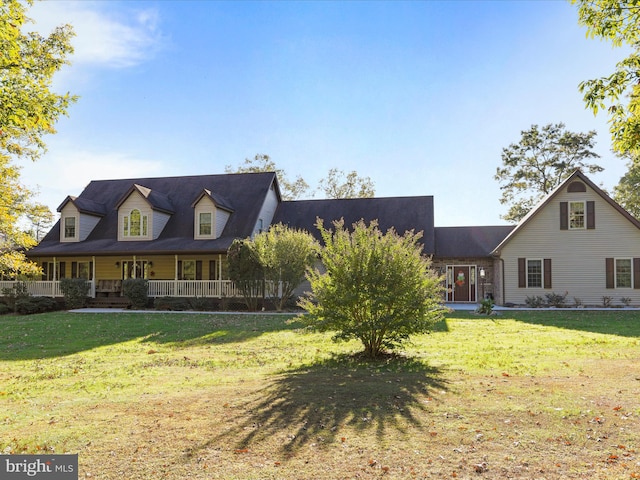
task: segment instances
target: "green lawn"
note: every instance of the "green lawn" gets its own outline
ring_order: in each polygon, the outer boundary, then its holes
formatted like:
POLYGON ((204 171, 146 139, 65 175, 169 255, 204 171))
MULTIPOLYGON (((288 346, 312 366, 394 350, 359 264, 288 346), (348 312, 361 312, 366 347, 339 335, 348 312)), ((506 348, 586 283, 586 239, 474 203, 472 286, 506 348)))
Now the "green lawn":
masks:
POLYGON ((334 344, 329 335, 305 332, 294 316, 115 313, 57 313, 22 317, 0 316, 0 451, 16 453, 62 452, 79 453, 80 478, 127 479, 472 478, 568 478, 617 479, 640 478, 640 312, 614 310, 603 312, 576 311, 502 312, 493 318, 454 312, 429 335, 416 336, 400 355, 375 362, 360 361, 357 342, 334 344))

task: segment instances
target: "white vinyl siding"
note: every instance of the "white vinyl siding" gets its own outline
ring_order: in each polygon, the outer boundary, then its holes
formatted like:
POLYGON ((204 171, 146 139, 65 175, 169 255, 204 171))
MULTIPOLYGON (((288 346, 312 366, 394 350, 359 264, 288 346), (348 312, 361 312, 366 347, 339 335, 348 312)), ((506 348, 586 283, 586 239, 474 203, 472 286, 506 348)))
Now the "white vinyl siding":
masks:
POLYGON ((156 211, 152 211, 151 219, 153 239, 157 239, 162 232, 172 215, 165 213, 156 211))
POLYGON ((259 214, 256 223, 254 227, 254 235, 260 232, 260 231, 268 229, 273 219, 278 203, 278 199, 275 191, 273 186, 269 191, 266 197, 259 214))
POLYGON ((215 222, 215 226, 216 238, 222 235, 231 214, 228 210, 216 209, 215 222))
POLYGON ((99 222, 100 222, 101 218, 93 215, 84 214, 80 214, 79 225, 78 224, 79 234, 79 241, 85 240, 99 222))
MULTIPOLYGON (((504 274, 503 303, 524 304, 527 296, 543 295, 553 292, 560 294, 567 292, 567 303, 573 303, 576 297, 585 305, 602 305, 603 296, 612 296, 612 290, 606 288, 605 258, 633 258, 640 257, 640 230, 595 192, 588 188, 585 193, 567 193, 566 189, 558 194, 525 225, 516 234, 503 248, 500 255, 504 274), (553 262, 553 285, 551 289, 537 288, 522 288, 518 286, 518 258, 534 259, 539 258, 548 258, 553 262), (570 202, 578 200, 582 202, 595 201, 596 222, 597 229, 560 229, 560 202, 570 202)), ((625 296, 632 298, 632 304, 640 304, 640 289, 625 290, 625 296)), ((614 296, 613 303, 618 304, 620 299, 614 296)))

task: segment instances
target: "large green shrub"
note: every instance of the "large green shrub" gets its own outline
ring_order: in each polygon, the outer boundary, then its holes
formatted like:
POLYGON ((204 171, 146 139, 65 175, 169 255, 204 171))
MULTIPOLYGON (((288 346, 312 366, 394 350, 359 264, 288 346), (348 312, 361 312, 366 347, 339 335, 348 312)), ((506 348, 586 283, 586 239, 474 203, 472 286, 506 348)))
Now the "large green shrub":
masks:
POLYGON ((60 280, 60 288, 64 296, 65 304, 68 309, 82 308, 86 305, 90 289, 90 283, 84 279, 78 278, 65 278, 60 280))
POLYGON ((130 301, 133 309, 142 309, 146 308, 149 302, 148 291, 148 281, 145 279, 125 279, 122 283, 123 293, 130 301))
POLYGON ((227 254, 228 269, 229 277, 240 291, 243 297, 249 311, 257 311, 259 300, 264 299, 264 267, 260 259, 259 253, 254 243, 249 239, 241 240, 235 239, 229 248, 227 254))
POLYGON ((57 310, 58 304, 55 299, 48 297, 24 297, 17 300, 15 309, 17 313, 24 315, 47 312, 57 310))
POLYGON ((15 281, 12 287, 4 288, 2 290, 2 294, 7 305, 12 311, 17 312, 17 302, 20 300, 25 299, 30 297, 30 293, 28 292, 28 288, 26 283, 22 281, 15 281))
POLYGON ((296 288, 303 282, 307 270, 313 267, 318 257, 319 245, 311 234, 303 230, 293 229, 281 224, 271 225, 268 231, 256 235, 253 241, 257 250, 264 272, 266 282, 266 292, 274 304, 277 310, 281 311, 292 297, 296 288))
POLYGON ((310 270, 307 275, 313 290, 298 303, 309 312, 306 318, 309 325, 317 330, 335 332, 334 340, 358 339, 363 343, 365 356, 375 357, 397 347, 414 334, 429 332, 443 317, 442 279, 431 267, 431 260, 422 254, 421 235, 408 232, 401 236, 392 229, 383 234, 374 221, 367 225, 362 220, 353 225, 353 232, 344 228, 344 221, 333 222, 335 231, 325 229, 321 220, 317 225, 321 233, 325 246, 321 251, 321 259, 326 271, 310 270))

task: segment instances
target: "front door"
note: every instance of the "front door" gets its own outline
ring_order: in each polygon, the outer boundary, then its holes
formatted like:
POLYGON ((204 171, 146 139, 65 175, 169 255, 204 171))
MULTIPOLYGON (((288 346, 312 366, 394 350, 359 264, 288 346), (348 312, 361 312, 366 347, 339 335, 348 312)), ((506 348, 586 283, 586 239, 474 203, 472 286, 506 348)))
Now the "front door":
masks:
POLYGON ((476 301, 476 266, 462 265, 447 266, 447 279, 448 301, 461 302, 472 302, 476 301))
POLYGON ((458 266, 454 268, 454 300, 458 302, 466 302, 470 301, 469 288, 469 266, 458 266))

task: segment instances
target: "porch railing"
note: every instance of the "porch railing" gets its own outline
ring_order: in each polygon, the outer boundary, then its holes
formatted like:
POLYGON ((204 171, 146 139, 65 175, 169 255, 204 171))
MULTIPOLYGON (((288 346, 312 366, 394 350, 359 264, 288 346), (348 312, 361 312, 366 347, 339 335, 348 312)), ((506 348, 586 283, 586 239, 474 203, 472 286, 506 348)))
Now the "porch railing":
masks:
MULTIPOLYGON (((28 281, 23 282, 27 287, 27 292, 33 296, 60 297, 64 297, 63 296, 59 281, 28 281)), ((4 288, 12 289, 16 286, 16 282, 14 281, 0 281, 0 294, 4 288)), ((95 285, 93 281, 88 281, 90 286, 89 297, 95 297, 95 285)))
MULTIPOLYGON (((242 295, 237 290, 233 282, 229 280, 205 280, 201 281, 197 280, 148 280, 148 295, 151 297, 162 297, 166 296, 177 297, 206 297, 210 298, 237 297, 242 295)), ((63 294, 61 290, 59 281, 30 281, 25 283, 27 287, 27 291, 34 296, 62 297, 63 294)), ((0 296, 2 289, 7 288, 11 289, 15 287, 16 281, 0 281, 0 296)), ((95 283, 90 281, 90 288, 89 297, 95 297, 95 283)))
MULTIPOLYGON (((149 297, 193 297, 216 298, 234 298, 241 297, 242 293, 238 290, 233 282, 229 280, 148 280, 148 293, 149 297)), ((33 281, 25 282, 28 292, 34 296, 62 297, 63 294, 61 290, 59 281, 33 281)), ((13 281, 0 281, 0 296, 2 288, 13 288, 17 283, 13 281)), ((89 296, 93 299, 96 295, 96 287, 94 282, 90 281, 90 289, 89 296)))
POLYGON ((148 295, 151 297, 201 297, 212 298, 235 297, 240 295, 232 281, 228 280, 148 280, 148 295))

